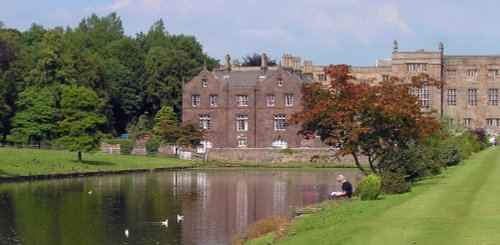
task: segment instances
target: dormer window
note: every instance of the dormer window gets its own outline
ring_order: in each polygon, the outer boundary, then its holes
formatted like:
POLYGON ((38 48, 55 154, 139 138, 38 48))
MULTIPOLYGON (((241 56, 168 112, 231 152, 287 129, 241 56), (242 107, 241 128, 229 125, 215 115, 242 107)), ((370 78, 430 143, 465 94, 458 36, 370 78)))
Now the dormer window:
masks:
POLYGON ((203 79, 202 81, 202 85, 203 87, 207 87, 208 85, 208 83, 206 79, 203 79))
POLYGON ((277 86, 283 86, 283 81, 280 77, 277 81, 277 86))

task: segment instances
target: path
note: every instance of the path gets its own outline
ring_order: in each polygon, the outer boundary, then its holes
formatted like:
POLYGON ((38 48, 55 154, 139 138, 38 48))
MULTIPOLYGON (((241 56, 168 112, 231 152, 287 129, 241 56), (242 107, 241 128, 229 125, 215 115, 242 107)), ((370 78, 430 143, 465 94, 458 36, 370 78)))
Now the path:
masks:
POLYGON ((451 171, 448 175, 426 191, 405 203, 390 209, 380 217, 362 225, 349 244, 500 244, 500 147, 492 147, 471 157, 460 167, 451 171))

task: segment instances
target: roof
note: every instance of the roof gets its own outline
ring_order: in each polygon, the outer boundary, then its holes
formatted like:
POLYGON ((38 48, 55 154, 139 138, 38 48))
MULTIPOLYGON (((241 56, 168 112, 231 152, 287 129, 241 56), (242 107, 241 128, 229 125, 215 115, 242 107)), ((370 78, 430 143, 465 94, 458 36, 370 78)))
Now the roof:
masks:
MULTIPOLYGON (((226 70, 214 70, 211 72, 215 78, 216 79, 224 83, 228 83, 229 85, 250 86, 255 86, 258 82, 261 83, 268 79, 270 77, 274 75, 279 71, 275 70, 267 70, 264 74, 259 70, 239 70, 227 72, 226 70)), ((311 78, 304 76, 301 79, 297 74, 293 73, 288 70, 283 70, 283 74, 287 74, 298 84, 314 82, 311 78)))

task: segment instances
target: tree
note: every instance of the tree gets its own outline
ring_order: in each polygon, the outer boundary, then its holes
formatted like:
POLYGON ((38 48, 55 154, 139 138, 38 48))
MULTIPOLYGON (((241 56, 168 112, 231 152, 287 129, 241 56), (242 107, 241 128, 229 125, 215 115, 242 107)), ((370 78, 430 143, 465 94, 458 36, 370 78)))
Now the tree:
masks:
POLYGON ((176 120, 176 116, 174 111, 172 107, 165 106, 160 109, 155 117, 156 123, 153 129, 153 133, 164 143, 179 146, 197 147, 203 139, 204 134, 199 128, 192 124, 186 123, 180 123, 176 120))
POLYGON ((82 162, 82 152, 94 152, 99 149, 101 137, 99 126, 102 125, 106 122, 105 117, 100 113, 103 106, 99 101, 97 94, 89 88, 74 86, 68 86, 63 89, 61 97, 61 111, 62 119, 59 123, 60 130, 62 136, 58 139, 58 143, 65 146, 69 151, 78 151, 78 162, 82 162))
MULTIPOLYGON (((254 66, 261 66, 261 55, 258 54, 254 52, 252 55, 245 55, 247 56, 243 57, 243 61, 241 64, 241 66, 245 67, 254 66)), ((267 65, 270 66, 275 66, 277 65, 276 60, 271 60, 270 58, 266 57, 267 65)))
POLYGON ((434 117, 422 112, 416 97, 410 94, 411 89, 427 84, 439 86, 439 82, 432 79, 426 74, 412 78, 410 83, 393 77, 388 81, 372 86, 366 83, 358 82, 349 73, 349 67, 345 65, 338 65, 325 68, 325 72, 331 77, 331 86, 326 87, 319 83, 305 84, 302 89, 304 95, 303 99, 306 109, 302 112, 294 114, 289 123, 302 125, 300 133, 305 135, 316 134, 327 144, 331 146, 341 146, 335 155, 339 156, 352 155, 356 165, 366 176, 371 172, 376 173, 380 172, 376 164, 384 161, 384 157, 395 148, 405 148, 412 142, 437 130, 440 126, 434 117), (365 169, 358 158, 361 154, 367 157, 370 170, 365 169))
POLYGON ((57 124, 56 124, 59 113, 58 109, 56 107, 56 102, 53 91, 47 88, 39 90, 39 89, 30 88, 20 93, 17 103, 18 110, 13 120, 13 127, 12 134, 26 138, 29 142, 34 141, 38 142, 39 147, 42 140, 54 138, 58 130, 57 124))

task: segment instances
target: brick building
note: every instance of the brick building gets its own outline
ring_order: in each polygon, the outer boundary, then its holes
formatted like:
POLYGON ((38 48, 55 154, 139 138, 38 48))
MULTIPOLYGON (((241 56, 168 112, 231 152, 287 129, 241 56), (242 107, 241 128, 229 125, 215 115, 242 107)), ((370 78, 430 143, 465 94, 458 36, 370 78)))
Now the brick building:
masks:
POLYGON ((295 147, 300 147, 303 136, 297 135, 299 127, 286 125, 286 120, 290 118, 292 114, 299 112, 303 109, 301 102, 302 96, 300 88, 302 84, 312 82, 309 78, 311 74, 303 73, 300 66, 300 60, 290 59, 290 66, 267 67, 265 54, 262 55, 262 67, 247 67, 231 68, 230 63, 230 57, 226 56, 224 68, 209 71, 205 69, 189 82, 183 85, 182 118, 184 122, 196 123, 206 131, 203 147, 198 150, 203 153, 204 148, 263 148, 274 147, 278 148, 295 147))

